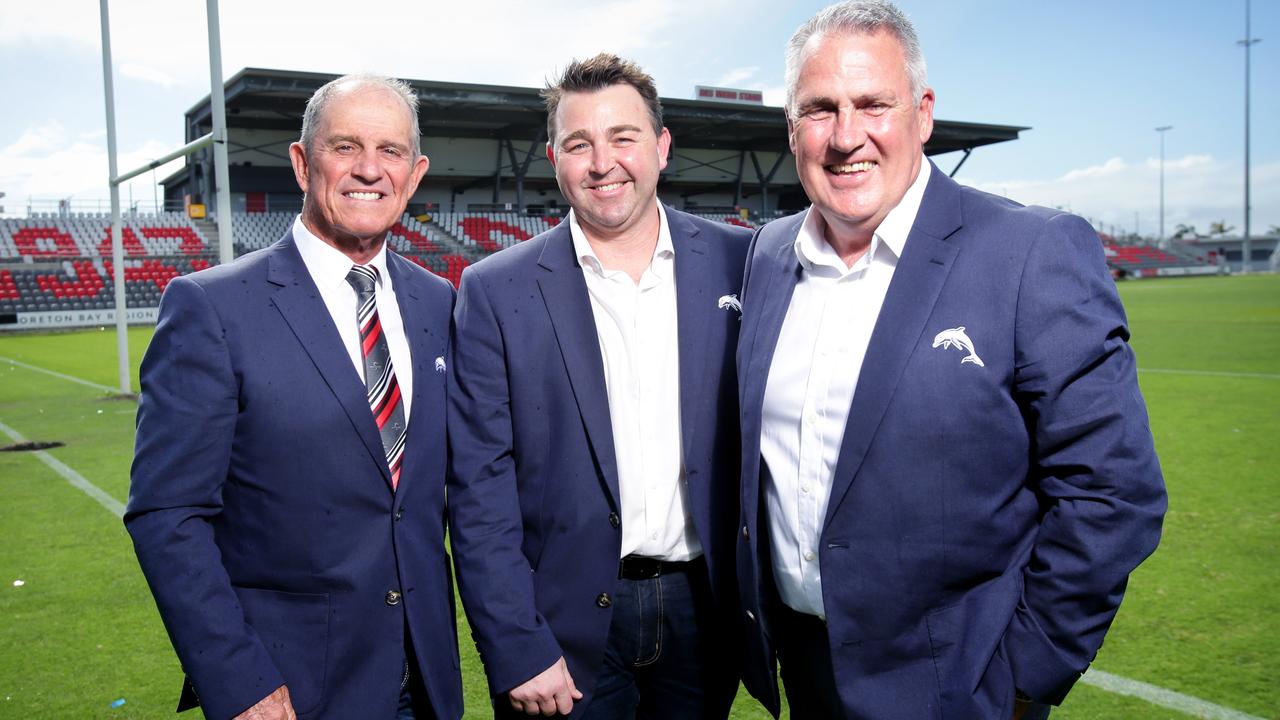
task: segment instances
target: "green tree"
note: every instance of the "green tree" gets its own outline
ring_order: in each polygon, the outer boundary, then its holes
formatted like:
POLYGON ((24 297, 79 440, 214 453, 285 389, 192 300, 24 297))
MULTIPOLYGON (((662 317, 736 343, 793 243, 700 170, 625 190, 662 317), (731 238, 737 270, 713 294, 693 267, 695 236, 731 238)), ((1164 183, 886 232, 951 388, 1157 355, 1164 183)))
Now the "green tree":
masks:
POLYGON ((1209 231, 1209 236, 1222 236, 1234 230, 1236 227, 1227 225, 1225 220, 1221 220, 1210 224, 1209 231))

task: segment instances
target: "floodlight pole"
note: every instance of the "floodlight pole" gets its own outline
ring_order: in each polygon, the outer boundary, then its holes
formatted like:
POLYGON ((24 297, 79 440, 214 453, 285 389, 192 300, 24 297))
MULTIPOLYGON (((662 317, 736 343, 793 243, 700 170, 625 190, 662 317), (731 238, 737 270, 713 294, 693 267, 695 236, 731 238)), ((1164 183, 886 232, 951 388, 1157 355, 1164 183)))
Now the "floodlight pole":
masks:
POLYGON ((1160 141, 1160 163, 1159 186, 1159 232, 1158 243, 1161 247, 1165 247, 1164 210, 1164 177, 1165 155, 1165 133, 1174 126, 1169 125, 1154 128, 1159 133, 1160 141))
POLYGON ((225 102, 222 70, 218 0, 206 0, 207 16, 211 91, 212 131, 214 146, 214 160, 217 212, 217 223, 219 239, 219 262, 223 264, 231 262, 233 258, 233 234, 229 185, 228 154, 228 140, 225 115, 225 102))
POLYGON ((108 0, 100 0, 100 20, 102 40, 104 84, 104 94, 106 109, 106 124, 112 217, 112 254, 115 300, 115 318, 119 372, 118 377, 120 392, 131 393, 130 367, 128 349, 125 284, 119 192, 116 180, 117 173, 116 132, 115 126, 113 76, 111 56, 108 0))
POLYGON ((1242 274, 1250 273, 1251 257, 1251 246, 1250 223, 1251 215, 1250 198, 1250 50, 1252 45, 1261 41, 1250 36, 1250 1, 1245 0, 1246 19, 1245 28, 1245 39, 1236 42, 1245 48, 1245 91, 1244 114, 1245 123, 1244 168, 1244 229, 1242 241, 1242 274))

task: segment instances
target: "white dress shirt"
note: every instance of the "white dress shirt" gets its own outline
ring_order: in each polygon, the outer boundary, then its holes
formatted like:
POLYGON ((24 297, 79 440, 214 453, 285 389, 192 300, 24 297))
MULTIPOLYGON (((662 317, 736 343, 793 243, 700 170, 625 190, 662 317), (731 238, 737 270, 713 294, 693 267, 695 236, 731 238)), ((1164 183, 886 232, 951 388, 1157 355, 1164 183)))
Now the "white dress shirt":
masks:
POLYGON ((664 210, 659 203, 660 232, 651 262, 637 284, 625 271, 605 269, 590 245, 574 213, 570 211, 569 224, 576 254, 580 259, 594 319, 604 371, 619 482, 621 510, 622 557, 633 554, 670 561, 684 561, 700 556, 702 549, 687 512, 688 501, 682 458, 674 250, 664 210))
POLYGON ((824 238, 825 224, 820 212, 811 207, 793 244, 802 269, 777 341, 763 400, 761 453, 771 479, 764 487, 769 526, 774 579, 782 601, 794 610, 825 618, 818 561, 820 542, 834 473, 864 356, 898 261, 917 214, 930 171, 928 160, 922 160, 918 177, 878 227, 866 253, 849 268, 824 238))
MULTIPOLYGON (((354 264, 348 256, 311 233, 298 215, 292 230, 296 246, 311 277, 318 289, 359 377, 363 384, 365 370, 357 320, 357 298, 355 290, 346 279, 354 264)), ((378 270, 378 281, 375 286, 375 301, 383 331, 387 341, 393 369, 401 391, 405 422, 408 423, 413 392, 411 356, 391 276, 387 269, 385 241, 377 254, 368 264, 378 270)))

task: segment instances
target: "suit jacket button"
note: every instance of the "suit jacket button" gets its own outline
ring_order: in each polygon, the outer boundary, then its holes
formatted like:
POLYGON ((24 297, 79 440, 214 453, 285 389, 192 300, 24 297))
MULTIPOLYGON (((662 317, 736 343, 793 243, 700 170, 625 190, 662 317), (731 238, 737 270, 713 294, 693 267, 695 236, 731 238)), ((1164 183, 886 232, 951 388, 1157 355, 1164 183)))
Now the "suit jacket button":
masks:
POLYGON ((612 602, 610 596, 606 593, 602 593, 597 596, 596 601, 597 606, 601 608, 607 608, 611 606, 612 602))
POLYGON ((620 528, 620 519, 619 515, 615 512, 611 512, 609 516, 609 521, 612 527, 616 528, 620 528))
POLYGON ((742 528, 742 535, 744 539, 749 541, 749 533, 748 528, 745 524, 742 528))
POLYGON ((750 622, 754 623, 756 620, 756 615, 750 610, 746 610, 746 617, 750 622))
POLYGON ((400 592, 395 590, 391 590, 386 593, 385 598, 386 605, 393 606, 398 605, 402 596, 400 592))
POLYGON ((404 509, 402 508, 396 511, 394 515, 394 520, 399 522, 402 518, 404 513, 404 509))

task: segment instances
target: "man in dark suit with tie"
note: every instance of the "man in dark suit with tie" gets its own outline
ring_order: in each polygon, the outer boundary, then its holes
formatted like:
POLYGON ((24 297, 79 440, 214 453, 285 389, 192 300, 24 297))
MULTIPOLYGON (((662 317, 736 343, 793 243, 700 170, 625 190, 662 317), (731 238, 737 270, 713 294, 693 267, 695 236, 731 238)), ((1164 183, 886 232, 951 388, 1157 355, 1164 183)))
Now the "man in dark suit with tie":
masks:
POLYGON ((197 698, 208 718, 458 718, 463 712, 451 584, 444 545, 445 379, 453 292, 449 285, 387 249, 385 240, 428 167, 420 152, 416 95, 405 83, 375 76, 347 76, 319 88, 308 103, 300 139, 289 151, 305 199, 302 213, 279 243, 225 265, 173 280, 163 297, 156 332, 142 364, 136 448, 126 524, 187 679, 181 710, 197 698))
POLYGON ((713 718, 726 717, 738 684, 735 642, 736 597, 732 553, 737 514, 738 446, 733 358, 739 320, 737 296, 749 232, 660 205, 655 190, 671 144, 652 79, 635 66, 610 54, 572 63, 544 94, 548 108, 548 156, 572 212, 558 227, 467 268, 460 285, 449 405, 451 537, 462 597, 499 715, 571 714, 577 718, 713 718))
POLYGON ((798 175, 813 205, 806 211, 763 227, 753 241, 744 288, 738 360, 743 430, 742 512, 738 564, 749 643, 746 683, 777 714, 776 653, 793 718, 1041 718, 1062 699, 1093 658, 1120 603, 1130 572, 1156 547, 1166 501, 1121 305, 1093 229, 1077 216, 1011 202, 957 185, 929 162, 921 151, 932 130, 934 97, 911 23, 889 2, 854 1, 828 7, 799 28, 787 49, 787 119, 798 175))

